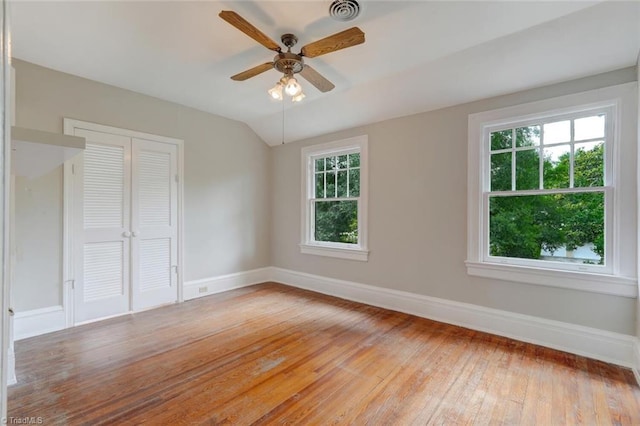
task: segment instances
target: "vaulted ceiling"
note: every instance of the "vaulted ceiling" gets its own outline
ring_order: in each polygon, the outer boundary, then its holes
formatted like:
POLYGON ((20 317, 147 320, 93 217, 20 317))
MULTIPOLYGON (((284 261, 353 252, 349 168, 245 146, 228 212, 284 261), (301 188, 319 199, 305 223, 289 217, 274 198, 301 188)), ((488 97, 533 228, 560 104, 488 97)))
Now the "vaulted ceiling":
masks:
POLYGON ((281 76, 273 69, 244 82, 232 81, 229 76, 271 60, 274 54, 218 17, 220 10, 234 10, 277 42, 283 33, 295 33, 299 39, 298 47, 355 25, 365 31, 367 43, 306 61, 336 85, 335 89, 323 94, 300 78, 307 97, 300 104, 285 100, 285 140, 291 141, 382 120, 545 85, 634 65, 640 49, 640 1, 605 1, 514 1, 383 1, 361 0, 362 14, 352 22, 337 22, 328 16, 329 1, 86 1, 64 2, 16 1, 11 7, 14 56, 36 64, 174 102, 247 123, 270 145, 282 143, 282 102, 272 101, 266 93, 281 76))

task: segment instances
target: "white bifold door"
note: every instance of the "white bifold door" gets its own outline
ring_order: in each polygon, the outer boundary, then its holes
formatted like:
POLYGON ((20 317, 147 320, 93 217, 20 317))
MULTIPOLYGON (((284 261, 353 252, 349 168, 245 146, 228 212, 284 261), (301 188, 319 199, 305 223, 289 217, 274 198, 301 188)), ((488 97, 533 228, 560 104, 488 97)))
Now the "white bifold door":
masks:
POLYGON ((78 247, 74 252, 83 259, 76 259, 77 270, 75 275, 74 304, 75 323, 83 322, 143 309, 177 301, 178 228, 177 145, 76 128, 74 134, 86 138, 86 149, 73 177, 82 185, 82 191, 76 191, 81 200, 73 200, 82 206, 83 226, 82 248, 78 247))

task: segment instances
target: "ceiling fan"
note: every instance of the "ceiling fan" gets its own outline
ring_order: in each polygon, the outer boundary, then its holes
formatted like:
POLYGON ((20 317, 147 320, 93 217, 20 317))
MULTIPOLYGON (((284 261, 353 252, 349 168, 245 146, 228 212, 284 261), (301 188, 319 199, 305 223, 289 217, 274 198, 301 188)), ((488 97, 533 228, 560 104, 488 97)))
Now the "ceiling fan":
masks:
POLYGON ((231 11, 221 11, 219 16, 224 20, 267 48, 277 53, 273 60, 262 64, 232 76, 231 79, 235 81, 243 81, 262 73, 273 68, 284 74, 276 86, 268 91, 271 97, 278 100, 283 100, 282 91, 291 96, 294 103, 305 98, 301 87, 293 75, 298 73, 321 92, 328 92, 336 86, 304 62, 304 57, 312 58, 364 43, 365 39, 364 33, 356 26, 303 46, 298 54, 292 53, 291 48, 297 43, 298 39, 294 34, 283 34, 280 39, 287 49, 285 53, 278 44, 235 12, 231 11))

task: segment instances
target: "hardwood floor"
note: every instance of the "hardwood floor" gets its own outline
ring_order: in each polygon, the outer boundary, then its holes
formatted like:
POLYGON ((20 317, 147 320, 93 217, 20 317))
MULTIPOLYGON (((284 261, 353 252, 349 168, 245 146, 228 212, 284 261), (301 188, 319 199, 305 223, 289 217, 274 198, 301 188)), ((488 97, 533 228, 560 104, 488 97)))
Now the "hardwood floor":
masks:
POLYGON ((640 424, 640 390, 630 370, 554 350, 386 310, 269 283, 19 341, 16 346, 18 384, 9 389, 9 417, 41 417, 44 424, 144 424, 163 425, 196 424, 394 424, 528 424, 547 425, 570 424, 640 424))

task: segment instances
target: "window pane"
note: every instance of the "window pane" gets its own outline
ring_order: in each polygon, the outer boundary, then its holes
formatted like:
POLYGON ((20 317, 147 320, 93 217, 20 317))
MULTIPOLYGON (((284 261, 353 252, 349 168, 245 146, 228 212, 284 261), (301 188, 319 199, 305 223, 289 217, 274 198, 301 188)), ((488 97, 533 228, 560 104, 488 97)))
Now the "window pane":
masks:
POLYGON ((357 201, 318 201, 314 203, 315 205, 315 240, 318 241, 347 243, 358 244, 358 238, 357 201))
POLYGON ((505 153, 491 155, 491 191, 508 191, 512 189, 511 181, 512 175, 511 176, 512 162, 512 155, 510 151, 505 153))
POLYGON ((316 172, 320 171, 324 171, 324 165, 325 159, 323 158, 319 159, 316 159, 315 162, 315 170, 316 172))
POLYGON ((581 187, 604 186, 604 142, 594 142, 575 144, 574 163, 574 187, 581 187))
POLYGON ((339 171, 338 172, 338 178, 337 197, 347 197, 348 195, 347 184, 347 171, 345 170, 341 170, 339 171))
POLYGON ((342 155, 338 157, 338 168, 342 169, 346 169, 347 167, 348 162, 347 161, 347 155, 342 155))
POLYGON ((326 160, 326 170, 332 170, 336 168, 337 164, 337 157, 327 157, 326 160))
POLYGON ((490 197, 490 255, 494 256, 587 264, 603 264, 604 258, 604 192, 593 193, 497 197, 490 197))
POLYGON ((531 126, 519 128, 516 129, 516 147, 534 146, 538 146, 540 143, 540 128, 539 124, 534 126, 531 126))
POLYGON ((348 197, 359 197, 360 193, 360 169, 352 169, 348 171, 349 175, 349 192, 348 197))
POLYGON ((544 151, 544 168, 543 185, 545 189, 568 188, 570 185, 570 145, 568 144, 545 148, 544 151))
POLYGON ((323 173, 316 173, 315 176, 315 198, 323 198, 325 197, 324 188, 324 178, 325 174, 323 173))
POLYGON ((328 171, 330 172, 326 172, 326 198, 334 198, 336 195, 336 184, 335 186, 336 172, 334 171, 328 171))
POLYGON ((512 129, 496 132, 491 133, 491 150, 498 150, 502 149, 511 148, 512 140, 512 129))
POLYGON ((548 144, 564 142, 568 142, 571 140, 570 129, 570 120, 551 123, 545 124, 543 128, 544 132, 544 144, 548 144))
POLYGON ((603 138, 605 130, 605 117, 603 114, 598 116, 594 116, 577 119, 574 122, 574 131, 575 133, 574 138, 576 141, 590 139, 603 138))
POLYGON ((538 189, 540 185, 539 180, 539 169, 540 165, 539 158, 538 149, 533 149, 529 150, 521 151, 516 152, 516 190, 523 190, 538 189))
POLYGON ((359 167, 360 165, 360 155, 359 153, 355 153, 353 154, 349 154, 349 167, 353 168, 354 167, 359 167))

